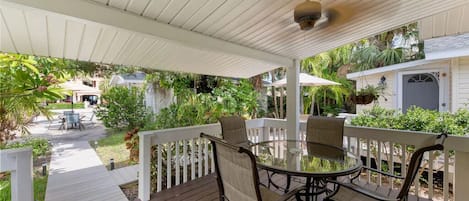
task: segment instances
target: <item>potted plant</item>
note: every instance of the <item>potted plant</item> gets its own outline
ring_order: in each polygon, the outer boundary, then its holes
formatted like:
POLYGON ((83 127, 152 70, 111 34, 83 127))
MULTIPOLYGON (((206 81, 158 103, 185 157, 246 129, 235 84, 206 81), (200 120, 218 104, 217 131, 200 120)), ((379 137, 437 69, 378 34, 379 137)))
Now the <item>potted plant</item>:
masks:
POLYGON ((352 101, 357 104, 368 104, 378 99, 380 91, 380 87, 376 87, 372 85, 368 85, 356 92, 355 96, 352 96, 352 101))

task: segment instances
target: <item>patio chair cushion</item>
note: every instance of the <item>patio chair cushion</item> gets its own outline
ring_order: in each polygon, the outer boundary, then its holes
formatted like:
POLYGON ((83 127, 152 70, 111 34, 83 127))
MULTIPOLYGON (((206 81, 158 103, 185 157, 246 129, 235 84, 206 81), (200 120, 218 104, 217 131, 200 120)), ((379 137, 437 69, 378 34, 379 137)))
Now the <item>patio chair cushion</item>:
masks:
POLYGON ((307 121, 306 138, 307 141, 315 142, 334 146, 342 148, 343 146, 343 139, 344 123, 345 119, 343 118, 326 117, 318 116, 310 116, 307 121))
POLYGON ((245 121, 242 117, 236 116, 228 116, 226 117, 220 117, 219 119, 221 126, 222 131, 223 139, 229 143, 235 145, 243 146, 245 147, 250 144, 250 141, 248 140, 246 128, 245 121))
POLYGON ((217 161, 220 176, 221 176, 224 189, 224 196, 229 200, 252 201, 257 200, 256 187, 257 184, 255 183, 254 179, 245 179, 248 178, 255 178, 256 175, 253 174, 252 168, 252 163, 250 158, 247 154, 241 153, 229 147, 225 146, 216 146, 216 155, 218 162, 217 161))

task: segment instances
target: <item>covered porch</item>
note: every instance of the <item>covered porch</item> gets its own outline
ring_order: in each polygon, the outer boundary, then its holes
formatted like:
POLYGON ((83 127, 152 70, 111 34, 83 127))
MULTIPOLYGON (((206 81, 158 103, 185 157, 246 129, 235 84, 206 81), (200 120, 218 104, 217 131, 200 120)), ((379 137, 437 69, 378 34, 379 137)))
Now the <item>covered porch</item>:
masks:
MULTIPOLYGON (((351 13, 346 22, 302 32, 292 20, 292 10, 303 0, 285 1, 264 0, 256 1, 222 0, 198 1, 107 0, 6 0, 1 2, 1 20, 0 51, 71 59, 94 62, 146 67, 154 69, 240 78, 248 78, 281 67, 287 67, 287 114, 287 120, 258 119, 247 121, 251 140, 255 142, 271 139, 304 139, 305 124, 299 120, 299 91, 298 78, 301 59, 411 22, 426 19, 425 25, 436 23, 427 19, 439 19, 442 14, 447 21, 454 19, 463 27, 437 34, 444 35, 467 31, 461 17, 469 6, 466 0, 420 1, 354 1, 338 0, 323 1, 324 7, 343 6, 351 13)), ((213 172, 212 156, 207 142, 198 138, 200 132, 220 134, 219 124, 194 127, 142 132, 140 140, 139 198, 144 201, 151 199, 151 170, 153 166, 150 147, 156 145, 157 153, 155 166, 157 170, 156 191, 161 192, 165 189, 177 186, 213 172), (175 156, 166 148, 174 146, 175 156), (161 157, 164 151, 166 158, 161 157)), ((419 145, 430 135, 422 133, 351 127, 346 127, 345 133, 348 150, 363 156, 369 166, 373 160, 381 161, 386 160, 392 166, 397 159, 404 161, 408 156, 404 145, 419 145), (401 151, 393 145, 401 145, 401 151)), ((438 157, 429 156, 427 169, 432 172, 437 169, 443 171, 443 180, 440 184, 443 201, 451 199, 462 201, 469 196, 469 192, 462 190, 468 183, 469 176, 465 171, 469 165, 465 159, 469 158, 468 139, 461 137, 449 137, 445 152, 438 157)), ((437 189, 434 185, 429 185, 427 194, 418 196, 430 199, 435 197, 437 189)), ((429 183, 434 183, 433 173, 428 175, 429 183)), ((421 186, 416 181, 415 192, 420 192, 421 186)), ((369 175, 366 181, 371 183, 373 179, 369 175)), ((380 177, 376 181, 380 186, 382 182, 380 177)))
MULTIPOLYGON (((148 196, 150 200, 164 200, 169 197, 178 199, 177 195, 183 196, 194 195, 201 196, 210 200, 216 197, 216 189, 207 189, 208 184, 216 186, 212 177, 214 172, 213 153, 208 141, 199 137, 201 132, 218 135, 222 132, 219 124, 208 125, 152 131, 140 132, 140 139, 139 197, 148 196), (151 175, 150 170, 154 166, 157 175, 150 184, 151 175), (152 194, 150 190, 153 186, 156 193, 152 194), (157 154, 151 159, 152 150, 157 154)), ((420 175, 415 181, 411 191, 411 200, 465 200, 464 188, 467 184, 468 175, 466 169, 469 165, 467 161, 469 154, 468 144, 469 138, 464 137, 450 136, 445 143, 445 149, 442 153, 436 152, 425 156, 420 175)), ((364 166, 377 168, 379 169, 387 166, 389 172, 392 170, 401 172, 405 176, 407 165, 400 165, 409 161, 412 152, 407 150, 411 146, 419 147, 427 141, 432 138, 433 134, 420 132, 402 131, 386 129, 377 129, 361 127, 346 126, 344 133, 344 144, 347 150, 360 156, 364 166)), ((254 142, 269 140, 287 139, 287 121, 285 120, 263 118, 246 121, 249 139, 254 142)), ((367 174, 360 177, 360 184, 376 191, 392 188, 396 190, 400 184, 381 176, 367 174)), ((301 121, 299 135, 300 139, 305 139, 306 122, 301 121)), ((261 180, 266 181, 265 172, 260 171, 261 180)), ((285 177, 280 177, 278 182, 285 183, 285 177)), ((277 154, 282 154, 282 150, 276 150, 277 154)))

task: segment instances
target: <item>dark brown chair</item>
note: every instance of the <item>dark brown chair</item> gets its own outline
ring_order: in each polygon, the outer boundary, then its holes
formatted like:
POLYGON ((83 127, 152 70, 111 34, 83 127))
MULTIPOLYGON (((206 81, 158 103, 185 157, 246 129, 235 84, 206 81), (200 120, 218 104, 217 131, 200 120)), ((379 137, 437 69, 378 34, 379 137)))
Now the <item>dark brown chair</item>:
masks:
POLYGON ((306 141, 309 141, 318 143, 325 144, 341 148, 343 147, 343 143, 344 123, 345 119, 343 118, 326 117, 320 116, 310 116, 307 121, 306 136, 306 141))
POLYGON ((248 140, 246 125, 245 126, 245 121, 242 117, 236 116, 227 116, 225 117, 221 117, 220 116, 219 121, 221 125, 222 135, 224 140, 231 144, 240 146, 247 147, 253 143, 248 140))
POLYGON ((221 201, 284 201, 292 199, 300 190, 304 190, 303 186, 283 195, 280 195, 260 185, 258 172, 256 164, 255 157, 252 152, 245 148, 232 145, 221 139, 201 133, 201 137, 210 140, 213 147, 215 167, 220 198, 221 201))
POLYGON ((370 191, 359 186, 353 183, 353 182, 359 175, 352 179, 352 182, 348 183, 344 183, 336 181, 328 181, 335 185, 336 191, 330 195, 323 200, 330 201, 374 201, 378 200, 391 201, 403 201, 407 200, 408 196, 409 190, 419 171, 422 160, 424 153, 429 151, 444 150, 444 141, 447 136, 445 133, 440 135, 436 136, 435 144, 421 148, 415 151, 412 155, 408 168, 407 173, 405 178, 385 172, 378 170, 367 168, 363 169, 374 172, 390 177, 398 179, 403 179, 403 183, 397 196, 391 197, 387 195, 383 195, 376 192, 370 191))

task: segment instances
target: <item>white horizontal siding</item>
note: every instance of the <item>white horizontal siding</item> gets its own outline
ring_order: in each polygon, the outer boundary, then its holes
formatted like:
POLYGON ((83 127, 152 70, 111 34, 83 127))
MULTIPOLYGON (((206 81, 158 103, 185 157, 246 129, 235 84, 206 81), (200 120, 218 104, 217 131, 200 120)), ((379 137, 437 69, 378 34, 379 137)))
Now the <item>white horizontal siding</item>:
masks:
POLYGON ((375 102, 365 105, 357 105, 356 110, 357 114, 361 112, 366 109, 371 109, 375 104, 388 109, 396 109, 396 100, 397 92, 396 88, 395 71, 371 75, 362 77, 357 79, 356 86, 357 86, 356 90, 358 91, 368 85, 378 86, 379 81, 383 75, 386 79, 387 86, 385 89, 383 95, 380 95, 379 99, 375 102))
POLYGON ((469 57, 461 57, 459 63, 459 67, 458 80, 456 81, 458 89, 459 93, 457 102, 458 108, 468 108, 469 110, 469 57))

